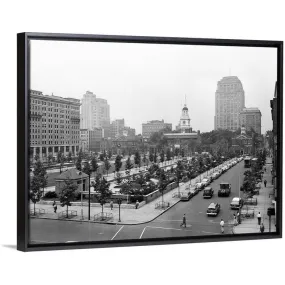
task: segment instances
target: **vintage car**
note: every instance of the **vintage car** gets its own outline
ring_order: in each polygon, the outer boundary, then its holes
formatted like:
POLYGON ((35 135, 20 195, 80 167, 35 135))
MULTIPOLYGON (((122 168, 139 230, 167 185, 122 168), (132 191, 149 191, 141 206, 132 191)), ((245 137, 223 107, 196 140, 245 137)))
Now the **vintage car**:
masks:
POLYGON ((211 179, 207 177, 205 178, 203 178, 201 182, 204 186, 204 187, 208 186, 211 182, 211 179))
POLYGON ((206 187, 203 192, 203 198, 212 198, 212 197, 214 193, 213 189, 211 188, 213 187, 206 187))
POLYGON ((238 197, 234 197, 231 202, 230 205, 231 209, 235 210, 239 210, 243 205, 243 201, 242 199, 238 197))
POLYGON ((207 215, 210 216, 217 216, 220 211, 220 204, 218 203, 211 203, 208 207, 207 211, 207 215))
POLYGON ((220 189, 218 191, 218 197, 226 196, 226 197, 230 196, 231 190, 231 184, 227 182, 223 182, 221 183, 220 184, 220 189))

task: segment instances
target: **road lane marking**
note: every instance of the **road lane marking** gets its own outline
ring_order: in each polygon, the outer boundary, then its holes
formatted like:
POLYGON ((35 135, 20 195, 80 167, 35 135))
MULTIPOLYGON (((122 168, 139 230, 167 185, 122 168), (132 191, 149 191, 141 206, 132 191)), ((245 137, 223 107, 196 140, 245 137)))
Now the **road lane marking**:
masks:
MULTIPOLYGON (((171 230, 184 231, 193 231, 191 230, 187 230, 172 228, 168 228, 160 227, 156 227, 146 226, 149 228, 163 229, 167 230, 171 230)), ((189 227, 191 227, 191 225, 186 226, 189 227)))
POLYGON ((142 232, 139 239, 141 239, 146 228, 147 227, 145 227, 142 232))
POLYGON ((113 240, 121 230, 124 226, 122 226, 116 233, 112 238, 111 240, 113 240))

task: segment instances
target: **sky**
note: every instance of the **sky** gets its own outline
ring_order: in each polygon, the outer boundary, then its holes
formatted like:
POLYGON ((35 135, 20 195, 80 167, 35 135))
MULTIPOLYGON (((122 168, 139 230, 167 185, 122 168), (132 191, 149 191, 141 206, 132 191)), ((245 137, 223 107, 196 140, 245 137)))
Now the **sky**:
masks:
POLYGON ((241 80, 245 94, 245 107, 258 107, 262 114, 262 134, 272 128, 270 101, 273 97, 275 84, 277 77, 277 50, 273 48, 239 47, 172 45, 84 42, 31 40, 30 85, 32 89, 41 91, 46 95, 53 95, 63 97, 71 97, 81 99, 87 91, 91 91, 99 98, 107 99, 110 106, 110 114, 111 120, 124 118, 127 126, 135 128, 138 135, 142 132, 142 123, 152 120, 163 120, 172 124, 173 130, 178 124, 185 101, 185 95, 193 130, 207 132, 214 129, 215 97, 217 82, 227 75, 236 76, 241 80))

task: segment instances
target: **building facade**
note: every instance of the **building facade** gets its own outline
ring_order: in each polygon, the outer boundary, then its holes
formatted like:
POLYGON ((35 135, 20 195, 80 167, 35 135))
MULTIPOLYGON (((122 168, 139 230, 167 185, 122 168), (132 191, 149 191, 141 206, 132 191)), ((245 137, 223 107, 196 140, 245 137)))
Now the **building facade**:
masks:
POLYGON ((96 95, 89 91, 88 91, 83 95, 81 107, 80 128, 83 129, 87 129, 92 130, 95 128, 101 128, 105 125, 109 123, 110 123, 110 107, 105 99, 97 98, 96 95))
POLYGON ((172 124, 170 123, 165 123, 164 120, 158 121, 160 120, 152 120, 142 124, 142 136, 145 138, 150 138, 150 136, 154 133, 158 132, 166 128, 169 128, 171 131, 172 129, 172 124))
POLYGON ((257 108, 244 108, 240 113, 240 126, 244 125, 247 131, 251 131, 252 128, 257 134, 261 135, 261 113, 259 109, 257 108))
POLYGON ((254 146, 253 145, 253 138, 250 136, 246 134, 246 130, 245 126, 242 125, 241 129, 241 133, 242 134, 238 135, 232 139, 232 145, 233 151, 237 153, 239 155, 252 155, 253 153, 254 146))
POLYGON ((113 121, 112 120, 111 129, 111 138, 117 138, 121 136, 122 136, 124 127, 125 127, 125 123, 124 119, 117 119, 113 121))
POLYGON ((75 155, 79 151, 80 139, 80 100, 71 98, 67 98, 51 95, 45 95, 40 91, 30 90, 30 152, 29 154, 32 161, 37 154, 42 161, 46 161, 49 154, 55 157, 59 151, 66 155, 70 152, 75 155))
POLYGON ((217 85, 217 89, 215 95, 215 111, 214 126, 215 130, 221 129, 225 129, 235 131, 240 127, 239 119, 239 115, 243 108, 245 108, 245 99, 243 87, 241 82, 237 76, 227 76, 229 77, 224 77, 219 81, 217 85))
POLYGON ((101 151, 101 147, 103 136, 103 129, 101 128, 95 128, 92 130, 84 129, 80 129, 80 139, 81 145, 80 145, 83 152, 99 152, 101 151))

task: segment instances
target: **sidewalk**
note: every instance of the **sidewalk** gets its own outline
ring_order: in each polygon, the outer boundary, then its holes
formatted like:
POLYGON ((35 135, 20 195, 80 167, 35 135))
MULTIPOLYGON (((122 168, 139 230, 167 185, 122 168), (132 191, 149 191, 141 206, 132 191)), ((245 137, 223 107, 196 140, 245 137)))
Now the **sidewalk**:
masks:
MULTIPOLYGON (((243 219, 241 223, 237 226, 235 226, 233 230, 235 234, 250 233, 260 233, 260 226, 258 225, 257 216, 258 212, 260 212, 262 217, 261 222, 264 224, 265 230, 264 232, 269 232, 269 218, 267 214, 267 210, 269 207, 273 207, 272 200, 272 195, 273 189, 271 172, 272 162, 272 158, 267 157, 265 166, 267 171, 264 173, 261 185, 261 188, 258 195, 254 196, 254 198, 257 198, 257 206, 249 206, 248 205, 249 209, 254 209, 254 218, 248 219, 243 219), (263 182, 266 178, 267 182, 266 188, 263 182)), ((271 232, 276 232, 275 221, 275 216, 271 216, 271 232)))

